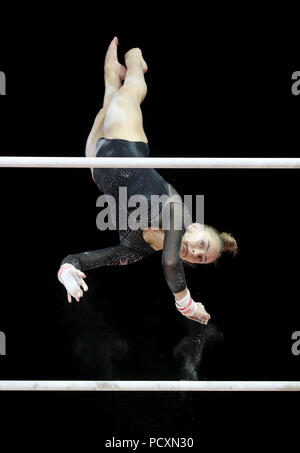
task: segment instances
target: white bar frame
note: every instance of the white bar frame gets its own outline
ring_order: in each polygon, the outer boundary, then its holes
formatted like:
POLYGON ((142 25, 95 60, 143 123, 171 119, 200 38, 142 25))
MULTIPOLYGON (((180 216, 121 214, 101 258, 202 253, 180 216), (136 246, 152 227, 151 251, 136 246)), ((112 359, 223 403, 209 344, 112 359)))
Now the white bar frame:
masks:
MULTIPOLYGON (((221 169, 300 169, 300 158, 160 158, 103 158, 95 157, 91 158, 79 157, 40 157, 0 156, 0 167, 19 168, 126 168, 198 168, 221 169)), ((0 391, 300 391, 300 381, 62 381, 34 381, 10 380, 8 381, 0 381, 0 391)))
POLYGON ((300 158, 209 158, 174 158, 152 157, 146 158, 120 157, 116 158, 104 157, 92 157, 88 158, 82 157, 40 157, 0 156, 0 167, 9 167, 14 168, 18 167, 41 168, 198 168, 221 169, 300 169, 300 158))
POLYGON ((200 391, 204 392, 211 391, 288 391, 300 391, 300 381, 151 381, 78 381, 66 381, 62 380, 58 381, 41 380, 37 381, 27 380, 24 381, 11 380, 7 381, 0 381, 0 391, 200 391))

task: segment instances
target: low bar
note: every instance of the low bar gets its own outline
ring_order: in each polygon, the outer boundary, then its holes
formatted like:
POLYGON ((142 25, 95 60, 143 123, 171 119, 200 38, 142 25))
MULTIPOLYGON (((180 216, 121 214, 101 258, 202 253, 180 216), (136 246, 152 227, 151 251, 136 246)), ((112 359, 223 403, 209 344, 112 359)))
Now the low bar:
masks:
POLYGON ((179 158, 149 157, 144 158, 124 157, 88 157, 40 157, 0 156, 0 167, 44 168, 198 168, 221 169, 300 169, 300 158, 202 158, 179 158))
POLYGON ((47 380, 33 381, 10 380, 8 381, 0 381, 0 391, 200 391, 204 392, 211 391, 267 391, 300 391, 300 381, 151 381, 153 380, 145 381, 64 381, 66 380, 52 381, 47 380))

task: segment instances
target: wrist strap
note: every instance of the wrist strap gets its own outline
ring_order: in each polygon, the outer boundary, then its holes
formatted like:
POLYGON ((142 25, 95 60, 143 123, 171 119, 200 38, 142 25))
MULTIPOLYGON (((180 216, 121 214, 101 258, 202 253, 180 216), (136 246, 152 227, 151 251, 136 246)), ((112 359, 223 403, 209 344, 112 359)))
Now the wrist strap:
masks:
POLYGON ((73 265, 66 263, 62 265, 59 269, 57 275, 57 276, 60 281, 60 276, 63 271, 68 268, 73 267, 73 265))
POLYGON ((190 294, 189 290, 187 288, 187 294, 180 300, 176 300, 175 298, 175 302, 177 306, 181 307, 185 307, 187 306, 189 302, 191 297, 190 294))
POLYGON ((188 303, 185 307, 179 306, 178 306, 176 302, 176 307, 180 313, 186 316, 193 316, 195 313, 197 309, 197 307, 195 303, 191 297, 188 303))

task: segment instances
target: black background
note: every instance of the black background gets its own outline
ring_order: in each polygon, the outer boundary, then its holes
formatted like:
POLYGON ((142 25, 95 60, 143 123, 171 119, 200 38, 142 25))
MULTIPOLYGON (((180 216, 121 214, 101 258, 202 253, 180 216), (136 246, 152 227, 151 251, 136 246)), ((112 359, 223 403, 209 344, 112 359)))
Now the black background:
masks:
MULTIPOLYGON (((87 280, 90 289, 80 304, 67 304, 65 291, 55 277, 60 261, 67 254, 103 247, 116 243, 117 235, 112 232, 98 232, 95 226, 97 189, 87 169, 1 169, 1 265, 2 287, 0 310, 0 329, 7 337, 7 356, 0 356, 0 379, 114 379, 299 380, 299 356, 293 356, 291 334, 300 329, 298 285, 299 225, 298 170, 160 170, 161 174, 182 194, 205 194, 205 221, 221 231, 231 232, 237 239, 240 251, 236 257, 224 256, 218 264, 185 271, 188 285, 195 299, 203 302, 212 318, 208 328, 180 319, 163 277, 159 253, 142 262, 126 267, 90 271, 87 280)), ((149 14, 138 10, 125 17, 126 8, 108 12, 94 7, 77 19, 74 11, 64 14, 44 9, 22 21, 22 11, 17 11, 21 26, 14 21, 2 32, 1 67, 7 78, 7 96, 1 96, 1 155, 83 156, 86 139, 103 97, 103 60, 107 46, 114 35, 118 36, 120 61, 130 47, 141 47, 149 68, 147 75, 148 95, 143 104, 144 125, 153 156, 254 157, 298 157, 299 117, 299 98, 291 94, 291 74, 300 69, 299 48, 294 36, 293 15, 279 20, 239 11, 237 20, 227 21, 220 10, 209 15, 191 10, 176 16, 155 11, 148 4, 149 14)), ((108 438, 145 439, 149 436, 192 436, 198 448, 207 439, 211 445, 220 439, 230 445, 262 439, 292 439, 296 431, 298 393, 154 393, 3 393, 1 397, 3 434, 12 426, 21 432, 23 445, 38 446, 36 435, 41 433, 44 442, 57 444, 58 439, 87 446, 95 441, 94 448, 100 449, 108 438)), ((19 438, 7 434, 12 444, 19 438)))

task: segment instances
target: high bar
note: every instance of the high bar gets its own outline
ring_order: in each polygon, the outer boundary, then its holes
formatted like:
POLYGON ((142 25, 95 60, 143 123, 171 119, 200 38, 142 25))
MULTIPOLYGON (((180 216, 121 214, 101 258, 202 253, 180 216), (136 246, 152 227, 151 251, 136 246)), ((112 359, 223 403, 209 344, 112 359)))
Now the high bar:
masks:
POLYGON ((9 167, 13 168, 17 167, 44 168, 199 168, 222 169, 295 169, 300 168, 300 158, 242 158, 238 157, 232 158, 211 158, 155 157, 140 157, 138 158, 132 157, 52 157, 7 156, 0 156, 0 167, 9 167))
POLYGON ((51 381, 47 380, 39 381, 24 381, 10 380, 8 381, 0 381, 0 391, 205 391, 294 391, 300 391, 300 381, 150 381, 70 381, 51 381))

